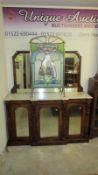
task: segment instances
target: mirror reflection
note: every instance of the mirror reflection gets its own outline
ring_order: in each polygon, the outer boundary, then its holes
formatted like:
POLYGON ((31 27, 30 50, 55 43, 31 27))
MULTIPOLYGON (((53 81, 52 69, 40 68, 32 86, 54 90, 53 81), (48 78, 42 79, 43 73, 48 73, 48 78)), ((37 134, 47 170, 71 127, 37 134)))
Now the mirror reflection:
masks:
POLYGON ((28 119, 28 112, 26 108, 22 107, 18 107, 15 111, 16 126, 16 136, 18 137, 29 136, 29 132, 28 119))
POLYGON ((20 53, 16 55, 15 62, 15 66, 16 72, 15 70, 16 76, 16 84, 17 88, 22 89, 31 88, 31 68, 30 61, 30 57, 29 53, 20 53))
POLYGON ((81 125, 82 111, 82 107, 80 106, 73 106, 68 110, 70 110, 69 121, 69 135, 81 134, 81 125))
POLYGON ((65 87, 78 87, 79 82, 80 68, 80 61, 78 55, 75 53, 65 53, 65 87))
POLYGON ((42 108, 40 111, 40 137, 45 137, 58 136, 58 126, 59 114, 59 110, 60 109, 56 108, 45 107, 46 108, 42 108))

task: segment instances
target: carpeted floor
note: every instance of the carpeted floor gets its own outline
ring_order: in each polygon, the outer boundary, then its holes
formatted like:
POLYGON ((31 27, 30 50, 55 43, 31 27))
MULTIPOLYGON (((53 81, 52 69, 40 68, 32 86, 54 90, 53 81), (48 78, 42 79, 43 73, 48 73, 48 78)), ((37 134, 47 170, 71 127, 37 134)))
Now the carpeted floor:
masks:
POLYGON ((0 175, 98 175, 98 138, 94 139, 91 139, 89 143, 85 143, 71 144, 55 146, 33 146, 35 147, 29 146, 18 146, 8 147, 8 152, 4 152, 0 157, 0 175))

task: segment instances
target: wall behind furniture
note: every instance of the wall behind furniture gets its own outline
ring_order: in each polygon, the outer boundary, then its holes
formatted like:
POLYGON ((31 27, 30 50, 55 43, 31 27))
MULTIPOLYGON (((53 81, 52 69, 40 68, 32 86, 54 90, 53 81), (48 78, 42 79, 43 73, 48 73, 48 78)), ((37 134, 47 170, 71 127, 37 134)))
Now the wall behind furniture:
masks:
POLYGON ((3 26, 2 21, 3 23, 2 18, 2 8, 0 3, 0 153, 2 153, 6 146, 7 140, 7 136, 6 121, 6 114, 4 104, 4 99, 8 92, 7 79, 6 64, 4 47, 4 41, 3 26))

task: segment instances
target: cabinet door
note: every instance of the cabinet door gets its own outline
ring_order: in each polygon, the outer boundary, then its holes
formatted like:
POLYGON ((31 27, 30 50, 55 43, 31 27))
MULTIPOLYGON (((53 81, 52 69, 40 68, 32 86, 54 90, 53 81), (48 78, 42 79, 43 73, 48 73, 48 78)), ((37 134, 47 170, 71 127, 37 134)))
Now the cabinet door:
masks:
POLYGON ((58 108, 48 107, 42 107, 40 110, 40 136, 41 138, 48 137, 58 137, 59 135, 59 110, 58 108))
POLYGON ((52 104, 51 104, 47 102, 47 104, 42 104, 40 105, 39 103, 39 108, 37 114, 38 121, 37 130, 39 140, 43 142, 44 143, 45 139, 47 143, 51 142, 52 143, 56 143, 55 141, 60 139, 62 134, 61 135, 62 131, 62 113, 61 104, 60 106, 52 104))
POLYGON ((73 135, 81 135, 82 133, 82 125, 83 111, 83 107, 80 105, 73 105, 69 107, 69 122, 68 133, 69 137, 73 135))
POLYGON ((16 137, 29 137, 29 122, 28 111, 27 107, 23 106, 19 106, 21 107, 16 107, 15 112, 14 110, 15 114, 15 118, 16 132, 16 137))
POLYGON ((75 139, 73 138, 79 139, 83 139, 84 137, 84 139, 88 138, 89 124, 89 111, 88 113, 89 109, 88 111, 89 107, 89 103, 85 102, 86 101, 82 102, 81 100, 79 101, 77 100, 73 102, 69 102, 67 105, 66 110, 67 115, 66 113, 68 120, 67 118, 67 123, 66 128, 67 126, 66 132, 67 132, 66 134, 69 139, 72 139, 70 138, 75 139))
POLYGON ((31 115, 31 108, 30 104, 22 103, 18 102, 14 103, 13 102, 9 104, 8 105, 8 112, 9 110, 8 117, 8 125, 9 139, 10 141, 16 144, 24 144, 29 143, 30 137, 32 136, 30 123, 31 119, 30 121, 31 115))

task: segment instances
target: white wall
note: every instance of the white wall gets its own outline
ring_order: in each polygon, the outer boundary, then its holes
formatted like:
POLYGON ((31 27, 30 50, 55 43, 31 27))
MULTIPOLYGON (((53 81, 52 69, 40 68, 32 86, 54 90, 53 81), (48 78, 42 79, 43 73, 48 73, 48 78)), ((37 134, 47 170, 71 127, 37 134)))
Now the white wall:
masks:
POLYGON ((4 99, 8 92, 7 83, 6 67, 6 64, 4 52, 4 43, 3 38, 4 40, 3 31, 2 16, 2 12, 1 3, 0 6, 0 153, 2 153, 6 146, 7 140, 6 124, 6 116, 4 104, 4 99))

